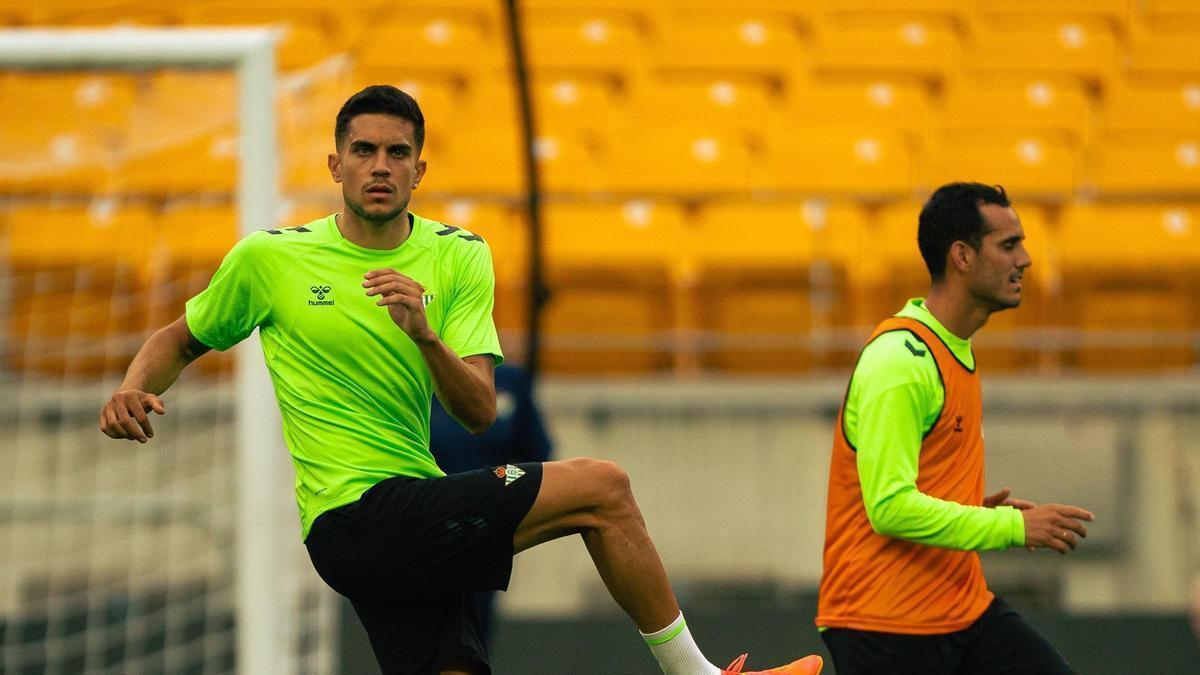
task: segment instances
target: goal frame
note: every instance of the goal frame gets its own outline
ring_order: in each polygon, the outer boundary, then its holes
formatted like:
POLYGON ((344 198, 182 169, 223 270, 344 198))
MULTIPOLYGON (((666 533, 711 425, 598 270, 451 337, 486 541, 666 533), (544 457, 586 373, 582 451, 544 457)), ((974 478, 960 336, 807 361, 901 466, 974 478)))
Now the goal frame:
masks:
MULTIPOLYGON (((0 30, 0 66, 16 69, 79 69, 165 67, 228 68, 237 73, 237 94, 239 173, 235 188, 240 231, 243 236, 274 223, 279 199, 278 157, 275 118, 275 44, 280 34, 275 29, 149 29, 121 28, 68 30, 40 29, 0 30)), ((278 507, 288 499, 285 476, 291 475, 274 405, 248 410, 246 402, 273 401, 273 392, 258 340, 247 340, 235 350, 238 411, 236 417, 236 476, 237 484, 235 569, 237 669, 243 673, 292 673, 296 662, 290 650, 291 620, 284 581, 282 551, 274 544, 284 527, 290 534, 296 531, 294 516, 289 522, 278 507)))

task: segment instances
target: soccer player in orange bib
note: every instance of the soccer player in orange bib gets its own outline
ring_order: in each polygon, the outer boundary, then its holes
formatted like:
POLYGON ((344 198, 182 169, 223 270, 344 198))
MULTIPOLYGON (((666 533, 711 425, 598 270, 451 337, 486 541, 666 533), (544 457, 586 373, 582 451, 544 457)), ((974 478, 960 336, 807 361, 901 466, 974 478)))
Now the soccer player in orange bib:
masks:
POLYGON ((855 366, 835 431, 828 497, 824 559, 817 622, 839 675, 919 673, 925 675, 1072 673, 1065 659, 1015 611, 987 588, 977 552, 1011 547, 1048 548, 1066 554, 1085 536, 1092 513, 1074 506, 1042 504, 1011 498, 1008 487, 985 497, 981 389, 970 339, 994 312, 1019 306, 1023 273, 1031 264, 1020 221, 1003 189, 976 183, 954 183, 939 188, 922 208, 917 243, 933 281, 927 297, 910 300, 899 313, 878 325, 855 366))

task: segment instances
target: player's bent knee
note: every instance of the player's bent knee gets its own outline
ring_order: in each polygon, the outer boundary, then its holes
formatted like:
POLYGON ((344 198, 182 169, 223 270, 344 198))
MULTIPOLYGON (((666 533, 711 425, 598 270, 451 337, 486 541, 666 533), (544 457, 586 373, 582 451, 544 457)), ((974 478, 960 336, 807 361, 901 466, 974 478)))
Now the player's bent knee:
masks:
POLYGON ((617 464, 610 461, 591 458, 575 458, 567 461, 575 473, 580 487, 586 489, 590 496, 589 500, 595 508, 608 510, 624 508, 632 504, 632 490, 628 474, 617 464))

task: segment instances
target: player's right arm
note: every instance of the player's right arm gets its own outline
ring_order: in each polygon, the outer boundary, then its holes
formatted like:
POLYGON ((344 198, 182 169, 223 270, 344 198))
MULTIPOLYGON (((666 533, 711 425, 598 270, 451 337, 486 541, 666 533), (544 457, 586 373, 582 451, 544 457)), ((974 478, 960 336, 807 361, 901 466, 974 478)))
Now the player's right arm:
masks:
POLYGON ((100 412, 100 428, 107 436, 147 442, 154 434, 148 413, 164 414, 164 408, 159 396, 172 385, 186 366, 211 348, 225 350, 249 336, 254 328, 264 323, 269 316, 270 304, 267 281, 275 275, 268 252, 270 235, 260 231, 244 238, 225 257, 206 289, 188 301, 184 316, 153 334, 141 348, 128 369, 125 379, 100 412))
POLYGON ((122 383, 100 411, 100 430, 111 438, 134 440, 144 443, 155 435, 148 413, 165 414, 165 408, 159 396, 171 386, 185 367, 210 349, 191 334, 184 316, 155 332, 139 350, 129 367, 122 383))

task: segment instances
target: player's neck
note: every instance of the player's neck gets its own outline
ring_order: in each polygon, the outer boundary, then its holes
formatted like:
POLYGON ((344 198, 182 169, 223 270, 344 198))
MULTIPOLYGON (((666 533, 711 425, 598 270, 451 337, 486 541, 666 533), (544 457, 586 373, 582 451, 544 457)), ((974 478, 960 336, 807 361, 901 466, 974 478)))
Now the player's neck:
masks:
POLYGON ((348 208, 336 215, 335 222, 343 238, 362 248, 385 250, 397 248, 408 238, 412 230, 407 209, 401 212, 396 218, 383 222, 369 221, 361 218, 348 208))
POLYGON ((981 306, 974 302, 967 290, 948 283, 944 282, 932 285, 925 301, 925 307, 942 325, 954 335, 964 340, 969 339, 985 324, 991 313, 990 309, 981 306))

